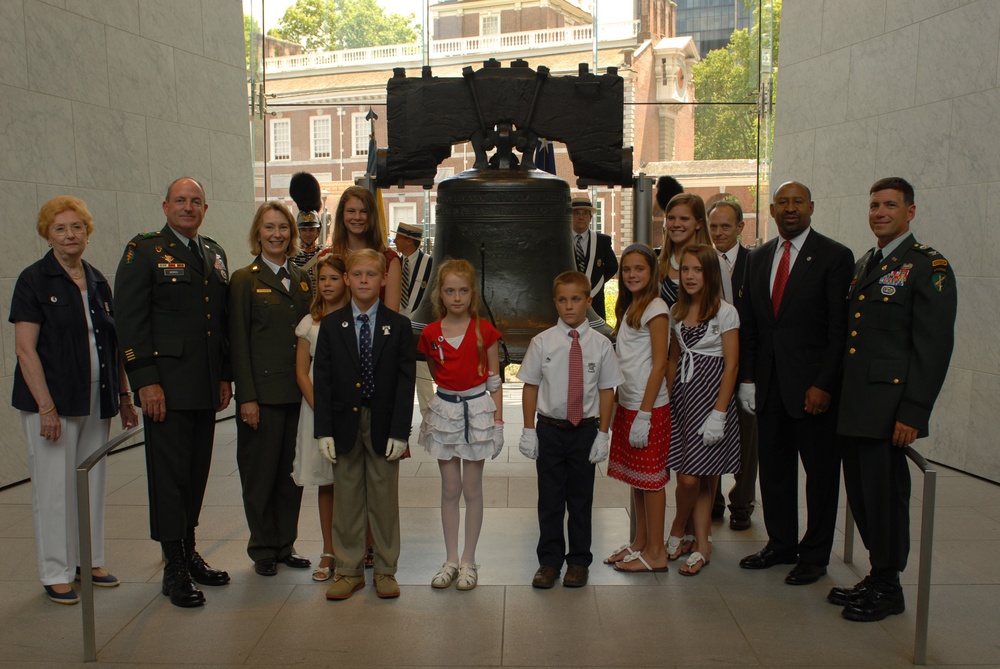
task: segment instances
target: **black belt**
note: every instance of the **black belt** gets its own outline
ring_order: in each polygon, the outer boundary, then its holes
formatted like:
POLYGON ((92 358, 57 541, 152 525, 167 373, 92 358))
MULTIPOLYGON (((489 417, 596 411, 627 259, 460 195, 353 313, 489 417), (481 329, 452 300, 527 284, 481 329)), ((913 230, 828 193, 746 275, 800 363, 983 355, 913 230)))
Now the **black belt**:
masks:
POLYGON ((485 390, 477 394, 468 396, 463 396, 455 394, 444 393, 440 389, 436 391, 437 396, 450 403, 460 403, 463 405, 464 427, 464 435, 466 443, 469 443, 469 425, 468 400, 475 399, 487 395, 485 390))
POLYGON ((581 426, 590 424, 599 421, 597 416, 582 418, 578 425, 574 425, 568 420, 552 418, 541 414, 537 414, 537 422, 544 424, 563 430, 574 429, 581 426))

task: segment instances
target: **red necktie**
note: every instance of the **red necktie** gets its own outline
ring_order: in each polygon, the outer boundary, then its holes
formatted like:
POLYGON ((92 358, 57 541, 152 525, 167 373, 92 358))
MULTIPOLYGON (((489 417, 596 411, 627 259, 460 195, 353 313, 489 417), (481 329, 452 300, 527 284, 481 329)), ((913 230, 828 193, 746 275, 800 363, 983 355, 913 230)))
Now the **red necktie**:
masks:
POLYGON ((583 417, 583 371, 582 350, 578 340, 580 334, 575 330, 570 330, 569 334, 572 339, 569 360, 569 373, 567 407, 567 420, 575 426, 579 424, 583 417))
POLYGON ((773 314, 777 316, 785 287, 788 281, 790 262, 790 253, 791 241, 783 241, 784 250, 778 266, 772 290, 771 298, 772 302, 773 314))

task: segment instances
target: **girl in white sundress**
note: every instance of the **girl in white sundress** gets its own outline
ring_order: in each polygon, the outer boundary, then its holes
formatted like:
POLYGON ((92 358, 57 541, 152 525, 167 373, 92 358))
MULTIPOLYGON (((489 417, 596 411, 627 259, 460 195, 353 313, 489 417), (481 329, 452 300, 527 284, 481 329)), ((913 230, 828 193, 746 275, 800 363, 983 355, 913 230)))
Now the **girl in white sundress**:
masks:
POLYGON ((310 307, 310 312, 298 325, 294 331, 298 338, 296 361, 296 378, 303 396, 301 406, 292 476, 298 486, 317 485, 319 514, 323 541, 323 551, 319 562, 313 573, 313 580, 326 582, 330 577, 334 562, 332 535, 333 504, 334 498, 332 464, 321 455, 317 442, 313 435, 314 424, 313 403, 313 361, 321 319, 326 315, 346 305, 350 298, 350 292, 343 279, 346 271, 343 257, 335 254, 327 254, 315 265, 316 289, 310 307))

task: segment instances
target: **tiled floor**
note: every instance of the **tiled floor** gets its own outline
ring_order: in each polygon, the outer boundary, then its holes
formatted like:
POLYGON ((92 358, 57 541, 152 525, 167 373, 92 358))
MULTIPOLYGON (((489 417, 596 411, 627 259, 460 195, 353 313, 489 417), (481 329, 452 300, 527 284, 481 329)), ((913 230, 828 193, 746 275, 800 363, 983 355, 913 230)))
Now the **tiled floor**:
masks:
MULTIPOLYGON (((484 527, 479 547, 480 586, 470 593, 432 590, 428 582, 444 558, 439 517, 439 478, 436 464, 419 450, 401 466, 402 554, 398 576, 403 591, 399 600, 379 601, 370 585, 345 602, 326 602, 324 585, 311 582, 308 572, 282 568, 274 578, 256 577, 244 550, 247 537, 235 457, 235 427, 230 420, 218 425, 213 469, 199 532, 199 548, 212 564, 229 570, 234 582, 223 588, 206 588, 207 606, 192 610, 176 609, 159 592, 161 567, 159 546, 148 539, 146 484, 142 448, 111 456, 108 469, 106 545, 109 569, 123 580, 121 588, 96 591, 98 660, 124 666, 179 666, 492 667, 905 667, 911 663, 915 620, 920 473, 914 472, 914 547, 904 580, 908 611, 880 623, 860 624, 844 621, 824 597, 831 584, 854 584, 867 570, 867 563, 843 564, 843 535, 839 533, 828 577, 811 586, 785 586, 783 568, 753 573, 737 568, 739 558, 760 548, 765 537, 758 512, 752 530, 738 534, 716 523, 713 561, 698 578, 682 578, 675 567, 667 574, 624 575, 598 561, 625 540, 628 531, 627 490, 601 473, 596 482, 594 520, 594 564, 587 588, 538 591, 530 588, 536 537, 534 467, 516 451, 520 428, 519 388, 510 386, 505 411, 508 445, 497 461, 486 463, 484 527)), ((939 471, 928 664, 966 668, 1000 665, 1000 487, 940 467, 939 471)), ((0 492, 0 667, 59 667, 81 664, 81 608, 50 604, 36 578, 29 483, 0 492)), ((297 550, 316 560, 321 550, 314 489, 305 490, 297 550)), ((855 555, 864 560, 859 539, 855 555)))

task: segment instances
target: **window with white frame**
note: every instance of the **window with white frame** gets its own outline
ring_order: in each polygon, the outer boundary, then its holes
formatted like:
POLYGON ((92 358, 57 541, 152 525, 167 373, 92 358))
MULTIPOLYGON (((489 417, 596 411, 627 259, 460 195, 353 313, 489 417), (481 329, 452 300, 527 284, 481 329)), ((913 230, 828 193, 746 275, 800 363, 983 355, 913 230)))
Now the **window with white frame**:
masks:
POLYGON ((353 140, 353 157, 364 157, 368 155, 369 139, 371 129, 369 121, 365 118, 366 112, 352 114, 353 140))
POLYGON ((331 116, 315 116, 311 118, 311 157, 313 160, 320 159, 329 159, 332 154, 331 116))
POLYGON ((596 198, 594 203, 596 211, 593 218, 593 229, 599 233, 605 233, 604 226, 604 200, 600 198, 596 198))
POLYGON ((481 35, 484 36, 500 34, 500 17, 495 14, 481 14, 481 35))
POLYGON ((271 124, 271 161, 286 161, 291 160, 291 123, 290 119, 284 118, 282 119, 272 119, 271 124))

